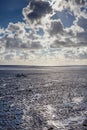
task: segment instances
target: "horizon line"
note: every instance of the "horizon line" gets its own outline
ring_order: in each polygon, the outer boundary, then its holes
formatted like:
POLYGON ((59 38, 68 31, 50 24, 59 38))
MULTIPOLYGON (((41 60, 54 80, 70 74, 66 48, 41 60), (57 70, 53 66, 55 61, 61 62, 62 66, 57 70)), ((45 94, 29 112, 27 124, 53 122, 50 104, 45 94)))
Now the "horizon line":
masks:
POLYGON ((26 68, 31 67, 71 67, 74 66, 72 67, 81 66, 87 66, 87 65, 51 65, 53 66, 49 65, 0 65, 0 67, 28 67, 26 68))

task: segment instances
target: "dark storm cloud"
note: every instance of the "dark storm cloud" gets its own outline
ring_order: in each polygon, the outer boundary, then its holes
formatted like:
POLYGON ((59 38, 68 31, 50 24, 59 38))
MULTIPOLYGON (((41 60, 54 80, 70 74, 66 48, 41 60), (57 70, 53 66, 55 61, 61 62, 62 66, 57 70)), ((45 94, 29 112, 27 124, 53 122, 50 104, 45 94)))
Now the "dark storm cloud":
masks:
POLYGON ((30 4, 30 8, 31 12, 27 15, 28 19, 30 19, 32 21, 39 19, 47 14, 52 12, 52 9, 49 3, 50 2, 40 1, 32 1, 30 4))

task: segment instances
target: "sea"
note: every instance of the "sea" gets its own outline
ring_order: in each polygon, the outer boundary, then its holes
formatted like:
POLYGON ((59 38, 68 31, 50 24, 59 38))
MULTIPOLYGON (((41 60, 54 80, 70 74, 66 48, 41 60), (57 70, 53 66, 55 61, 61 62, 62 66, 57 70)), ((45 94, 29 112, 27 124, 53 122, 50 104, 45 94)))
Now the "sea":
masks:
POLYGON ((3 66, 4 65, 0 66, 0 130, 87 130, 87 66, 34 66, 3 66))

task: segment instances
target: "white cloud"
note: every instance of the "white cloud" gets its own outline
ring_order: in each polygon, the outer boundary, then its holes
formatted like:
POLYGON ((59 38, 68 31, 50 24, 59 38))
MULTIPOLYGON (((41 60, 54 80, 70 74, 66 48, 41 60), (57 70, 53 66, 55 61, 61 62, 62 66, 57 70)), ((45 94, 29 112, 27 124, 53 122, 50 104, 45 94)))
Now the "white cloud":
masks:
POLYGON ((87 52, 86 54, 87 48, 87 27, 86 29, 87 23, 87 13, 85 9, 85 8, 87 4, 84 0, 56 0, 45 0, 41 1, 35 1, 31 2, 28 6, 24 8, 22 12, 24 16, 24 22, 13 23, 9 23, 8 27, 6 29, 0 28, 0 52, 1 56, 0 57, 1 61, 11 61, 16 63, 18 60, 21 64, 23 60, 27 64, 45 64, 49 64, 60 64, 60 63, 67 64, 69 59, 70 61, 71 59, 71 63, 73 63, 73 60, 78 60, 87 59, 87 52), (60 11, 61 12, 67 10, 66 12, 66 16, 67 18, 69 14, 72 15, 72 19, 74 17, 76 18, 71 20, 73 20, 72 25, 68 26, 69 27, 64 27, 64 24, 59 16, 57 19, 52 19, 52 16, 60 11), (82 11, 81 10, 82 7, 84 7, 82 11))

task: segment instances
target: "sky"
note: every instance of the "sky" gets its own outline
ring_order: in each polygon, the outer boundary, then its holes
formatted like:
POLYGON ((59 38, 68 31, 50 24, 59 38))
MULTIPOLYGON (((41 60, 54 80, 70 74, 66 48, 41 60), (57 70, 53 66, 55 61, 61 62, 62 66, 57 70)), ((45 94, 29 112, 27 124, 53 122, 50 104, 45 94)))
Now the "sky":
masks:
POLYGON ((0 0, 0 64, 3 65, 43 65, 48 66, 69 65, 87 65, 87 0, 0 0))

